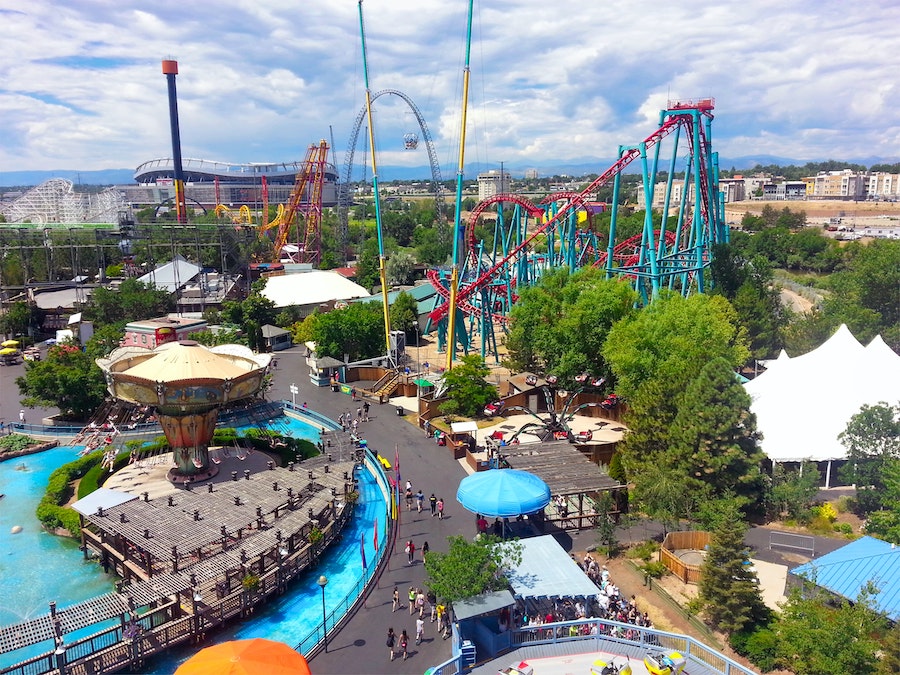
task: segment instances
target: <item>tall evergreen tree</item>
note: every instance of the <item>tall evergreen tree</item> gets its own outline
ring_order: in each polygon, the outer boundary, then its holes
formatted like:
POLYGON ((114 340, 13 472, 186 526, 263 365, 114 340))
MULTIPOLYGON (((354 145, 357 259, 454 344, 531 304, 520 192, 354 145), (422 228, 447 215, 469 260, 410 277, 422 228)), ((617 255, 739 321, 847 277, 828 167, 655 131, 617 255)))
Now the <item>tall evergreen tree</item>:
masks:
POLYGON ((756 428, 755 416, 749 411, 751 400, 725 359, 717 358, 708 363, 688 386, 679 404, 671 439, 670 453, 675 464, 674 469, 685 476, 698 495, 717 500, 731 493, 746 504, 749 511, 761 511, 764 504, 765 480, 760 468, 765 456, 758 446, 759 435, 756 428))
POLYGON ((744 543, 746 525, 742 519, 739 510, 733 506, 725 508, 717 526, 712 535, 701 571, 699 586, 700 599, 703 603, 705 614, 713 625, 728 633, 739 631, 746 627, 767 623, 771 613, 762 600, 757 576, 748 563, 748 552, 744 543))

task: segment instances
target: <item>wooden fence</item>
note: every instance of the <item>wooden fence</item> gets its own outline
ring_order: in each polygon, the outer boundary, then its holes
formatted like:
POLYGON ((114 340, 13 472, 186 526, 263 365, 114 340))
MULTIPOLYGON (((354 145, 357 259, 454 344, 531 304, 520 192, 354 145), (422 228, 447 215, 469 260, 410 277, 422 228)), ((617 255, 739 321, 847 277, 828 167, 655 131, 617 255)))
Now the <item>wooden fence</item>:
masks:
POLYGON ((682 531, 668 533, 659 551, 659 559, 672 573, 685 583, 698 584, 700 577, 700 565, 692 565, 684 562, 673 552, 681 550, 704 550, 710 541, 710 533, 703 531, 682 531))

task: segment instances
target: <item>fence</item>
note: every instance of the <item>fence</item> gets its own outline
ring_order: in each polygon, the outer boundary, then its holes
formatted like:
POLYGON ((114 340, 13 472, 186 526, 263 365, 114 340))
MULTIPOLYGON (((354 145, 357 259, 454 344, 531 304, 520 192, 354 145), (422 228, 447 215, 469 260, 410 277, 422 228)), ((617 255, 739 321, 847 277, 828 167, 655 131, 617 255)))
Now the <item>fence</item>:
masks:
POLYGON ((686 563, 677 556, 673 551, 684 550, 705 550, 710 540, 709 532, 697 531, 682 531, 680 532, 671 532, 666 535, 659 552, 660 560, 668 569, 684 583, 698 583, 700 578, 700 566, 686 563))
POLYGON ((769 546, 770 550, 775 547, 784 548, 800 551, 805 553, 810 557, 815 557, 815 538, 812 536, 783 532, 771 531, 769 539, 769 546))

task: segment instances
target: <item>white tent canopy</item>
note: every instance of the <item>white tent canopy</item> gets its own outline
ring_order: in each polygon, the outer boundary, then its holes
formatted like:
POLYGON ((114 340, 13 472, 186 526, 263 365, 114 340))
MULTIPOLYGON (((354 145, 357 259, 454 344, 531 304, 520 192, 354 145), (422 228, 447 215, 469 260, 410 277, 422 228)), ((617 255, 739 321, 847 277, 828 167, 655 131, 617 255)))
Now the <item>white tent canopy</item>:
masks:
POLYGON ((292 306, 303 306, 316 305, 337 300, 346 300, 370 296, 369 292, 361 286, 335 272, 315 270, 309 272, 272 277, 268 278, 262 295, 272 301, 277 308, 292 306))
POLYGON ((855 339, 846 326, 842 325, 831 338, 814 351, 789 359, 784 353, 761 375, 744 385, 752 400, 751 411, 756 415, 758 428, 762 434, 761 448, 771 460, 781 462, 842 460, 846 458, 846 449, 838 440, 838 435, 844 431, 851 417, 860 411, 861 405, 873 405, 883 402, 893 405, 900 401, 900 357, 884 344, 879 335, 865 348, 855 339))

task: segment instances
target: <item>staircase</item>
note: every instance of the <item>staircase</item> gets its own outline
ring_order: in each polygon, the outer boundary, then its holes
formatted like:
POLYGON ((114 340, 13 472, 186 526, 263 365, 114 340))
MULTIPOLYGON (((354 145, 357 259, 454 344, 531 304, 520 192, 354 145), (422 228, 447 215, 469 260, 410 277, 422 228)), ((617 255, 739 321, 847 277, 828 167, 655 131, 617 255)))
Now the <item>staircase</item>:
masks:
POLYGON ((387 401, 400 383, 401 375, 399 371, 394 370, 387 373, 383 376, 372 386, 371 390, 364 392, 381 402, 387 401))

